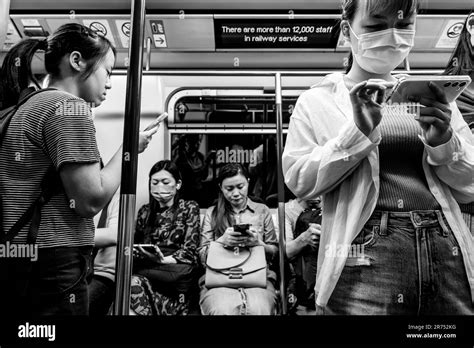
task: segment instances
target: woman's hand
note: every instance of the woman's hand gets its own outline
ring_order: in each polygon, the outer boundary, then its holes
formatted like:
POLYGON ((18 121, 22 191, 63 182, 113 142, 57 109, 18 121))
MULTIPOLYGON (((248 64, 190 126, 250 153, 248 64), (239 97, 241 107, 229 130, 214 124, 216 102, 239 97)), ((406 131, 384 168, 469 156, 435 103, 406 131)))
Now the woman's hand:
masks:
POLYGON ((245 246, 250 247, 264 244, 260 233, 259 232, 255 227, 251 226, 250 226, 249 230, 249 234, 246 239, 245 244, 245 246))
POLYGON ((157 126, 147 131, 143 131, 139 133, 139 145, 138 152, 141 153, 146 149, 154 134, 158 131, 159 127, 159 125, 157 125, 157 126))
POLYGON ((309 245, 313 247, 317 247, 319 244, 320 237, 321 231, 321 225, 317 224, 311 223, 306 231, 305 231, 296 239, 299 239, 301 243, 305 246, 309 245))
POLYGON ((244 246, 246 241, 247 237, 243 236, 240 232, 235 232, 233 228, 234 227, 228 227, 224 233, 217 241, 229 246, 233 247, 244 246))
POLYGON ((420 116, 417 120, 420 124, 423 131, 423 134, 427 142, 432 148, 443 144, 449 141, 452 135, 452 129, 450 124, 452 113, 444 91, 434 83, 430 82, 429 86, 434 95, 436 100, 432 99, 427 96, 420 96, 414 95, 409 97, 409 101, 418 102, 426 107, 420 108, 420 116))
POLYGON ((142 259, 146 259, 153 262, 158 263, 163 263, 164 257, 164 256, 160 249, 156 246, 155 247, 155 253, 151 253, 147 251, 140 246, 134 246, 133 251, 134 249, 134 257, 136 257, 142 259))
POLYGON ((350 92, 350 97, 353 109, 354 121, 358 128, 364 135, 369 136, 378 125, 380 123, 382 116, 382 103, 384 102, 385 94, 387 87, 387 82, 383 80, 377 81, 371 80, 373 81, 364 81, 354 86, 350 92))

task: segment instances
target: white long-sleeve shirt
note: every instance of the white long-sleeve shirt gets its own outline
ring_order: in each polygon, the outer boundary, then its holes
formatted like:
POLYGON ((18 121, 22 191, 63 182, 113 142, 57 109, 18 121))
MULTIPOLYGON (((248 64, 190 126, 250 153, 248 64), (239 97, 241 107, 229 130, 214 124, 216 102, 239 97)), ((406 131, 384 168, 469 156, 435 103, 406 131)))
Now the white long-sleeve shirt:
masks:
MULTIPOLYGON (((116 245, 111 245, 106 247, 100 248, 94 261, 94 273, 112 280, 115 280, 116 252, 116 245)), ((108 206, 107 212, 106 227, 96 229, 96 234, 114 235, 117 236, 118 232, 118 223, 120 199, 120 191, 118 188, 108 206)), ((94 218, 95 227, 98 224, 102 211, 94 218)))
MULTIPOLYGON (((326 306, 344 267, 350 245, 374 211, 379 193, 379 157, 378 146, 381 140, 381 135, 378 126, 367 138, 355 124, 348 90, 344 83, 342 73, 336 73, 327 76, 319 83, 303 93, 298 100, 290 121, 289 130, 283 156, 283 169, 286 185, 301 199, 312 199, 322 195, 324 204, 317 277, 315 289, 318 306, 326 306)), ((474 201, 474 138, 458 109, 455 103, 451 103, 453 136, 447 143, 433 148, 420 136, 425 146, 422 162, 424 171, 430 191, 439 203, 461 249, 473 300, 474 298, 474 239, 463 220, 457 201, 463 203, 474 201)))

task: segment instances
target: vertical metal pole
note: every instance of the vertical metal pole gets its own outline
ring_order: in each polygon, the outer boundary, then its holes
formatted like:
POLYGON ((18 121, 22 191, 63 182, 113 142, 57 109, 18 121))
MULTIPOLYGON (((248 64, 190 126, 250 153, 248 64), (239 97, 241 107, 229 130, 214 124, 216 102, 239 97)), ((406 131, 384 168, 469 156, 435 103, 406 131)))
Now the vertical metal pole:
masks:
POLYGON ((276 113, 277 141, 277 170, 278 192, 278 210, 279 232, 279 259, 280 277, 281 281, 280 286, 280 291, 282 303, 282 314, 287 315, 287 303, 286 284, 285 267, 286 251, 285 228, 285 198, 284 179, 282 169, 283 140, 282 119, 282 98, 281 77, 281 73, 276 73, 275 78, 276 113))
POLYGON ((129 50, 129 64, 127 74, 127 78, 123 149, 120 204, 118 238, 116 265, 116 298, 114 308, 114 315, 129 315, 131 278, 133 255, 132 248, 135 214, 138 153, 139 120, 140 116, 143 60, 143 51, 145 16, 145 6, 146 0, 132 0, 131 30, 129 50))

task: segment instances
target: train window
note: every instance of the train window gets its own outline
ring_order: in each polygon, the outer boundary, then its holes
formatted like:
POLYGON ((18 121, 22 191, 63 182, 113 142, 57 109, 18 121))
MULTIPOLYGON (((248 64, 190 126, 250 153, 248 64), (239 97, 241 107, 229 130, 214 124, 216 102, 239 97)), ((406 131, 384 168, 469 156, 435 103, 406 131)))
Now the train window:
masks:
MULTIPOLYGON (((271 208, 277 208, 277 201, 276 138, 275 134, 250 134, 246 132, 239 134, 213 134, 175 133, 171 135, 171 160, 177 164, 183 177, 183 185, 181 189, 181 194, 184 199, 191 199, 197 201, 201 208, 207 208, 215 203, 218 195, 218 188, 216 179, 220 168, 227 163, 240 163, 248 170, 250 179, 249 188, 249 195, 255 200, 266 204, 271 208)), ((286 199, 292 198, 291 192, 287 189, 286 199)))
MULTIPOLYGON (((275 102, 268 98, 261 98, 231 97, 224 98, 202 97, 187 97, 181 99, 179 103, 175 106, 175 114, 178 116, 174 119, 177 124, 188 123, 227 124, 275 124, 275 102)), ((296 102, 296 97, 290 97, 288 98, 283 98, 283 123, 288 125, 290 116, 296 102)))
MULTIPOLYGON (((202 209, 214 204, 218 194, 217 177, 220 168, 227 163, 240 163, 248 170, 250 178, 249 194, 252 198, 273 208, 277 207, 277 166, 275 94, 262 90, 231 90, 227 89, 213 90, 188 89, 179 91, 169 98, 167 109, 170 115, 170 121, 168 125, 170 132, 170 157, 179 167, 183 177, 183 185, 181 191, 183 198, 197 201, 202 209)), ((283 128, 285 133, 297 99, 302 90, 285 90, 283 94, 283 128)), ((287 190, 287 199, 292 197, 291 191, 287 190)))
MULTIPOLYGON (((266 93, 262 90, 233 91, 231 90, 187 90, 178 92, 170 99, 168 107, 168 113, 174 116, 170 118, 170 125, 179 128, 185 126, 195 128, 201 126, 205 128, 243 128, 262 128, 271 129, 275 127, 275 97, 273 93, 266 93)), ((301 91, 291 90, 285 92, 282 99, 283 104, 282 107, 283 125, 287 126, 298 97, 301 91)))
MULTIPOLYGON (((268 92, 263 89, 219 89, 215 90, 183 89, 173 94, 168 101, 167 109, 170 116, 168 126, 170 133, 170 157, 178 166, 183 176, 183 185, 181 192, 183 198, 197 201, 201 208, 207 208, 214 204, 218 195, 217 176, 221 167, 227 163, 240 163, 248 170, 250 178, 249 196, 258 201, 266 204, 271 208, 277 208, 277 167, 275 95, 273 91, 268 92)), ((283 110, 283 131, 286 132, 296 101, 303 90, 283 90, 282 104, 283 110)), ((287 188, 286 199, 293 198, 292 194, 287 188)))

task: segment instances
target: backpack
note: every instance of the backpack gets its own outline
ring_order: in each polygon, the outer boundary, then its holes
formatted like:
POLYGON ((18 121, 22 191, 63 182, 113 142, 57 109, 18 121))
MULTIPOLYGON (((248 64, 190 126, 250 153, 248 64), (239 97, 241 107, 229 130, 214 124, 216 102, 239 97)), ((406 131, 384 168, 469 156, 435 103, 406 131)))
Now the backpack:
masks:
MULTIPOLYGON (((41 208, 48 203, 53 196, 59 192, 58 185, 57 185, 59 178, 54 166, 50 166, 42 180, 41 185, 41 192, 39 196, 29 207, 15 224, 10 229, 7 233, 4 233, 2 224, 0 222, 0 243, 3 244, 12 240, 29 221, 32 220, 28 234, 28 243, 33 245, 36 241, 38 230, 41 219, 41 208)), ((55 90, 51 88, 43 89, 36 91, 30 87, 21 92, 20 99, 17 104, 0 111, 0 148, 8 128, 13 117, 20 107, 33 96, 46 91, 55 90)), ((0 221, 3 221, 3 207, 1 197, 0 198, 0 221)))

